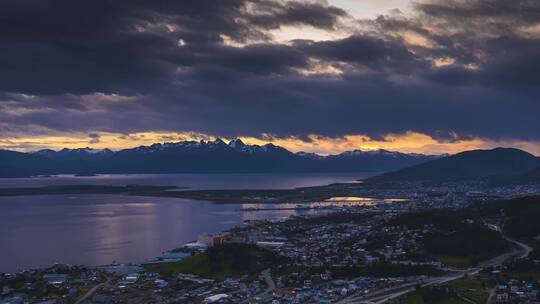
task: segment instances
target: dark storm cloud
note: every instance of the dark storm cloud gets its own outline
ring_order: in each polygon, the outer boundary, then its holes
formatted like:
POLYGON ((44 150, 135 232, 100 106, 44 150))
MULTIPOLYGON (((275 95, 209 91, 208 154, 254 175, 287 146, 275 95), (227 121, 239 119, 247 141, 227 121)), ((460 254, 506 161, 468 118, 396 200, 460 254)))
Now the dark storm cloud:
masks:
POLYGON ((509 29, 509 26, 526 25, 540 21, 540 5, 538 1, 532 0, 509 1, 503 0, 475 1, 438 1, 428 1, 415 3, 416 7, 428 16, 435 17, 447 24, 454 26, 458 26, 465 27, 469 24, 476 23, 481 23, 485 26, 494 26, 500 31, 505 31, 509 29))
POLYGON ((275 2, 266 2, 259 3, 258 10, 262 12, 249 18, 250 23, 268 29, 277 29, 284 25, 309 25, 320 28, 331 29, 335 27, 339 17, 344 17, 348 15, 344 10, 319 3, 301 2, 292 1, 287 3, 275 2))
POLYGON ((211 48, 211 52, 205 49, 206 55, 199 58, 190 58, 189 62, 185 62, 185 67, 196 68, 196 72, 208 70, 215 74, 220 74, 219 70, 237 71, 239 77, 242 73, 251 74, 259 74, 264 75, 280 73, 284 73, 293 68, 305 67, 307 64, 307 58, 305 54, 299 50, 290 46, 273 44, 255 44, 240 48, 234 48, 217 45, 211 48))
POLYGON ((426 77, 435 81, 452 85, 479 85, 493 88, 494 89, 506 89, 527 90, 537 96, 540 83, 540 54, 538 51, 540 48, 540 39, 526 39, 519 37, 510 37, 506 36, 493 39, 486 43, 485 54, 486 58, 481 68, 474 70, 456 66, 439 69, 435 71, 428 71, 426 77))
MULTIPOLYGON (((193 95, 200 97, 202 105, 207 100, 214 100, 218 98, 229 100, 238 99, 234 111, 226 109, 231 104, 223 103, 208 110, 189 109, 184 116, 197 115, 204 124, 197 126, 198 130, 206 130, 214 134, 229 136, 240 134, 256 135, 270 129, 282 136, 313 133, 331 136, 357 133, 361 131, 375 138, 380 134, 410 129, 412 124, 417 129, 432 135, 445 141, 449 140, 448 131, 456 132, 466 138, 471 134, 489 134, 494 137, 510 137, 520 134, 534 135, 539 106, 525 94, 517 96, 511 93, 493 92, 487 89, 461 89, 446 85, 421 84, 417 85, 389 84, 385 78, 360 76, 351 78, 346 81, 323 79, 318 80, 292 79, 251 79, 235 86, 218 86, 207 92, 202 91, 207 87, 193 88, 199 91, 193 95)), ((170 115, 164 115, 162 120, 170 124, 170 115)))
POLYGON ((89 143, 94 144, 99 143, 101 138, 100 134, 96 133, 89 133, 88 135, 89 139, 89 143))
POLYGON ((481 136, 493 138, 540 138, 537 121, 540 110, 540 25, 540 3, 536 1, 432 1, 419 3, 413 16, 381 16, 375 19, 358 21, 360 28, 347 38, 325 41, 300 40, 285 44, 273 41, 270 30, 302 25, 329 30, 340 30, 342 18, 351 19, 345 11, 322 2, 257 0, 139 1, 105 1, 77 2, 65 0, 47 1, 10 0, 0 2, 0 111, 0 122, 15 129, 36 128, 63 131, 80 131, 95 135, 97 131, 130 132, 157 130, 194 131, 222 136, 260 135, 305 137, 308 133, 337 137, 347 134, 366 134, 379 139, 381 134, 411 131, 423 132, 445 141, 481 136), (340 75, 321 75, 316 73, 326 67, 341 69, 340 75), (446 64, 437 66, 436 60, 442 60, 446 64), (424 43, 413 43, 419 36, 424 43))
POLYGON ((268 36, 262 31, 267 28, 275 28, 282 24, 307 24, 315 26, 330 27, 344 12, 336 8, 325 11, 326 6, 275 2, 250 2, 256 10, 259 6, 272 5, 274 13, 255 16, 246 12, 247 1, 237 0, 213 1, 209 0, 185 1, 108 1, 100 0, 83 3, 76 3, 72 1, 24 1, 15 0, 0 2, 0 46, 2 53, 0 60, 0 88, 6 91, 49 93, 136 92, 149 92, 173 82, 177 64, 188 65, 217 61, 224 51, 232 57, 232 63, 240 61, 239 68, 247 68, 259 55, 268 69, 274 69, 268 65, 279 63, 269 57, 284 56, 282 47, 270 47, 266 50, 255 47, 242 52, 222 47, 222 34, 239 41, 268 36), (180 39, 188 45, 183 51, 178 45, 180 39), (256 25, 246 23, 255 18, 256 25), (249 57, 244 65, 242 57, 249 57), (170 59, 179 57, 179 63, 170 59))
POLYGON ((401 41, 386 41, 380 38, 367 36, 358 36, 358 35, 335 41, 325 41, 300 45, 303 43, 298 43, 298 47, 305 50, 309 55, 329 60, 360 64, 377 71, 388 69, 397 70, 403 68, 416 66, 420 63, 416 57, 409 51, 401 41))

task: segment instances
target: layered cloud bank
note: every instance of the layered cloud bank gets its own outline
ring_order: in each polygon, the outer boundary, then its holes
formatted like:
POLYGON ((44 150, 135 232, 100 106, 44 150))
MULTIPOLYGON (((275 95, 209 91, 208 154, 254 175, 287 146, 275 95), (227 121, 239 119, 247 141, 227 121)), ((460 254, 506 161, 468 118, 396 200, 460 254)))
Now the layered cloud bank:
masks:
POLYGON ((101 146, 120 148, 187 137, 240 137, 252 142, 275 142, 290 149, 328 153, 355 148, 387 148, 415 152, 454 152, 471 148, 510 145, 538 153, 540 137, 538 118, 540 111, 540 3, 536 1, 422 1, 370 18, 354 13, 362 4, 352 1, 207 0, 191 1, 93 1, 85 3, 69 1, 31 1, 9 0, 0 2, 0 49, 0 147, 24 150, 46 147, 101 146))
MULTIPOLYGON (((382 149, 407 153, 420 153, 434 155, 447 154, 454 154, 462 151, 480 149, 489 149, 497 147, 515 147, 540 156, 540 141, 500 140, 494 140, 478 138, 460 139, 443 141, 424 134, 408 132, 404 134, 391 134, 379 139, 373 139, 367 136, 359 135, 348 135, 340 137, 326 137, 315 135, 309 135, 301 138, 295 137, 278 138, 267 135, 256 137, 241 137, 241 140, 248 144, 264 145, 270 143, 283 147, 292 152, 308 152, 323 155, 330 155, 352 150, 361 150, 366 151, 382 149)), ((42 149, 60 150, 64 148, 76 148, 87 147, 97 149, 106 149, 119 150, 157 143, 188 141, 213 141, 216 137, 203 134, 193 133, 145 132, 143 133, 122 134, 114 133, 94 133, 86 134, 82 133, 53 136, 37 136, 0 139, 0 149, 14 150, 24 152, 36 151, 42 149)), ((228 141, 233 138, 223 138, 228 141)))

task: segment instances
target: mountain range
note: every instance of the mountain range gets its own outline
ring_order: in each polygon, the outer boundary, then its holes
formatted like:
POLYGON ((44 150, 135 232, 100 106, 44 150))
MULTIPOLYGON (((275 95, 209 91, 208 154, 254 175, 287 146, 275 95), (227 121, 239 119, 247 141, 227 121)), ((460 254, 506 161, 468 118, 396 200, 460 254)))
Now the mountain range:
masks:
POLYGON ((522 150, 511 148, 496 148, 489 150, 475 150, 462 152, 454 155, 444 157, 395 171, 382 174, 371 178, 366 181, 371 182, 417 181, 433 181, 437 182, 452 181, 477 180, 486 180, 498 182, 527 182, 540 181, 540 158, 522 150))
POLYGON ((284 148, 272 144, 260 145, 247 145, 238 138, 227 143, 220 139, 212 141, 185 141, 170 143, 161 143, 116 151, 107 149, 99 150, 88 148, 53 150, 48 149, 28 153, 0 150, 0 177, 22 177, 40 175, 66 174, 145 173, 281 173, 304 172, 376 172, 388 171, 416 165, 435 159, 441 156, 414 154, 409 154, 384 150, 367 151, 355 150, 327 156, 302 152, 294 153, 284 148))

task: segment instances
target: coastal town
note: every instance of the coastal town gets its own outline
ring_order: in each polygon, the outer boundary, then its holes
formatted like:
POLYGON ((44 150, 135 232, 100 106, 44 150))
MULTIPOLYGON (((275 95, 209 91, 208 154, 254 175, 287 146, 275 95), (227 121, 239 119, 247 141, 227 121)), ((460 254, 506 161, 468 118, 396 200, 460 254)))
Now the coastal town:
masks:
POLYGON ((540 304, 540 0, 0 0, 0 304, 540 304))
MULTIPOLYGON (((0 276, 0 304, 36 303, 51 304, 74 303, 284 303, 414 303, 414 297, 451 299, 460 303, 526 303, 538 301, 538 273, 526 276, 511 270, 521 263, 528 263, 538 268, 540 261, 530 257, 532 247, 517 240, 501 237, 500 227, 504 225, 505 215, 500 213, 448 220, 447 212, 454 212, 479 205, 484 206, 495 197, 493 192, 479 192, 465 188, 452 192, 443 187, 415 193, 404 199, 371 199, 348 197, 340 197, 331 199, 332 209, 328 204, 316 205, 326 211, 275 220, 247 221, 242 225, 218 234, 202 234, 195 240, 142 263, 105 265, 96 267, 58 264, 46 269, 25 270, 0 276), (435 242, 451 232, 460 234, 443 225, 444 220, 465 227, 464 233, 494 240, 476 256, 463 256, 453 251, 437 252, 445 246, 435 242), (424 220, 433 217, 435 221, 424 220)), ((519 189, 527 194, 538 190, 533 185, 519 189)), ((506 195, 504 189, 495 192, 502 196, 506 195)), ((393 192, 397 197, 405 192, 393 192)))

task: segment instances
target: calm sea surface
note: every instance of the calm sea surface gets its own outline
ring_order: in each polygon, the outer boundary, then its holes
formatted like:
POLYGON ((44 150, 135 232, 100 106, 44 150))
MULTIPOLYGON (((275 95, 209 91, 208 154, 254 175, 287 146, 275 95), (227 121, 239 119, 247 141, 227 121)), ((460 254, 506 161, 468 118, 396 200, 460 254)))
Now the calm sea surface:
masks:
MULTIPOLYGON (((240 210, 261 206, 235 204, 223 205, 177 198, 136 197, 116 195, 44 195, 38 196, 0 197, 0 272, 14 271, 25 268, 49 266, 56 262, 75 264, 100 265, 116 262, 139 262, 158 255, 163 251, 196 239, 200 233, 216 233, 241 224, 246 220, 279 218, 297 214, 324 212, 312 210, 278 210, 260 211, 240 210)), ((46 178, 12 179, 0 179, 0 187, 21 187, 76 184, 117 185, 135 184, 144 185, 170 185, 190 187, 196 189, 224 189, 289 188, 322 185, 337 182, 346 182, 369 176, 365 173, 350 174, 232 174, 198 175, 181 174, 169 175, 111 175, 92 177, 79 177, 65 176, 46 178)))
POLYGON ((351 182, 374 175, 376 173, 329 173, 325 174, 160 174, 102 175, 87 177, 79 177, 71 175, 60 175, 52 177, 18 178, 0 178, 0 187, 33 187, 63 185, 109 185, 113 186, 122 185, 154 185, 188 187, 194 189, 286 189, 300 187, 324 185, 339 182, 351 182))

